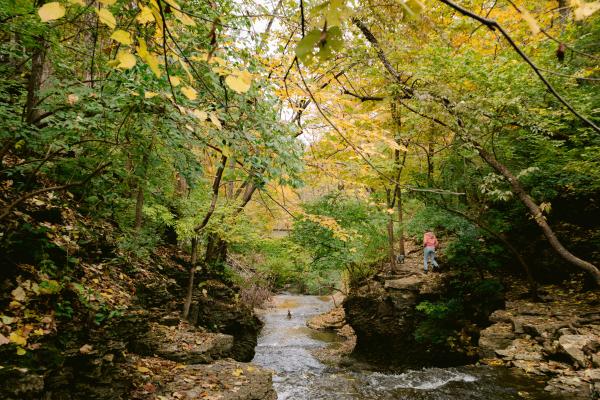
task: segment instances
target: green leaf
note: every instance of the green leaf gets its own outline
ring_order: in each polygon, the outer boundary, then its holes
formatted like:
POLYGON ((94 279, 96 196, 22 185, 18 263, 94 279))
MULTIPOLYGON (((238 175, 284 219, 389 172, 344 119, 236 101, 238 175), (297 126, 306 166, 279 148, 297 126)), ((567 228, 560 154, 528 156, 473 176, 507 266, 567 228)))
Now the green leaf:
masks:
POLYGON ((319 40, 321 35, 321 30, 315 29, 309 32, 298 44, 295 51, 296 55, 301 61, 305 62, 309 55, 311 55, 319 40))

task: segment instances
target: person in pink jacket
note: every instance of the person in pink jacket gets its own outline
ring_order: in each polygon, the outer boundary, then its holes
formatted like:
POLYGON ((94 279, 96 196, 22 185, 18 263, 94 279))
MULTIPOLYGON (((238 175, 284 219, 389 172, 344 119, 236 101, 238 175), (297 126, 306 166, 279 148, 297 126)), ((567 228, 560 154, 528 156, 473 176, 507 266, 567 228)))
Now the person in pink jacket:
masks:
POLYGON ((438 241, 434 233, 430 230, 425 233, 423 238, 424 254, 424 270, 426 274, 428 271, 428 260, 431 259, 432 269, 439 268, 439 266, 435 259, 435 250, 438 245, 438 241))

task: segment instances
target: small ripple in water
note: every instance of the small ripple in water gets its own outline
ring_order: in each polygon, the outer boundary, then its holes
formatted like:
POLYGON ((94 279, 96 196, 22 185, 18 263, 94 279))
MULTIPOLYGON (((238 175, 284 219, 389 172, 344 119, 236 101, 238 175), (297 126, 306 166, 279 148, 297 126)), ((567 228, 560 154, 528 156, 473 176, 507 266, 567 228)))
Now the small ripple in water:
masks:
POLYGON ((421 370, 412 370, 405 373, 397 374, 393 374, 373 373, 368 379, 368 383, 375 388, 380 388, 385 390, 394 389, 403 389, 432 390, 439 388, 451 382, 474 382, 478 380, 475 376, 460 372, 452 369, 428 368, 421 370))

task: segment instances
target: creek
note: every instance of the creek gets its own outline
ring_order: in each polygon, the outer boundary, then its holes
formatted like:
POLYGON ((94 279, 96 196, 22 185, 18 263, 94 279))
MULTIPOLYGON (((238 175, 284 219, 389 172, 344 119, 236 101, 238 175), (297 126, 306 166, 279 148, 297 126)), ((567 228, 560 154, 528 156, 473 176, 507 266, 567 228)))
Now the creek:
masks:
POLYGON ((345 368, 324 364, 313 355, 327 346, 335 346, 339 339, 335 333, 319 332, 306 327, 306 322, 309 318, 329 310, 333 305, 327 298, 314 296, 279 295, 274 298, 275 307, 262 312, 261 317, 265 324, 260 335, 253 362, 274 371, 273 378, 274 386, 280 400, 454 400, 498 400, 527 399, 544 400, 565 399, 565 397, 553 397, 544 391, 544 383, 506 368, 496 368, 481 366, 468 366, 452 368, 428 368, 398 372, 378 371, 367 368, 345 368), (292 318, 286 317, 289 309, 292 318))

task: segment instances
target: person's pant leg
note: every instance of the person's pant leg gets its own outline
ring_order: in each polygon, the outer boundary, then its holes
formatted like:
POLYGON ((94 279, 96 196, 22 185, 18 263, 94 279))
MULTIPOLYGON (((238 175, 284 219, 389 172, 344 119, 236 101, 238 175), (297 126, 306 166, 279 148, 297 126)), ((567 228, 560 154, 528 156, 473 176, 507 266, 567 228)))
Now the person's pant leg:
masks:
POLYGON ((436 250, 432 250, 430 254, 431 254, 431 260, 432 268, 439 268, 439 266, 435 259, 436 252, 434 251, 436 250))
POLYGON ((428 264, 429 250, 428 248, 424 248, 424 271, 427 272, 428 268, 428 264))

